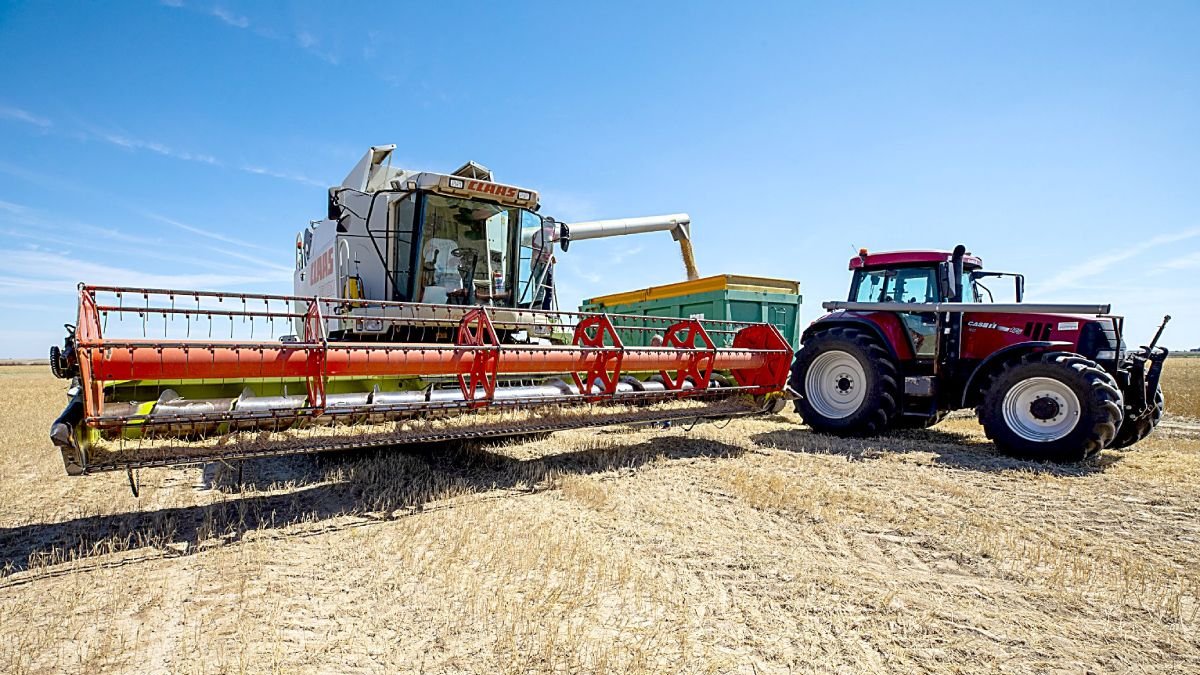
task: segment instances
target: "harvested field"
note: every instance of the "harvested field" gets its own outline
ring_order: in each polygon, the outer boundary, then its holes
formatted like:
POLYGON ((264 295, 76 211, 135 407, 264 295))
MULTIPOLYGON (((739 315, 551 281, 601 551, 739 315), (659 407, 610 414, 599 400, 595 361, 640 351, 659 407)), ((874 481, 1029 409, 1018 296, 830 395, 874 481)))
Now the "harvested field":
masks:
MULTIPOLYGON (((862 441, 810 434, 792 414, 684 428, 567 431, 523 443, 463 448, 431 447, 246 462, 240 490, 234 472, 222 465, 144 471, 141 499, 131 497, 123 473, 69 479, 44 435, 62 405, 64 386, 39 367, 0 368, 0 672, 586 672, 1003 671, 1028 672, 1200 671, 1200 423, 1171 414, 1149 441, 1082 466, 1036 465, 995 456, 971 416, 955 416, 933 429, 862 441)), ((1195 417, 1200 361, 1170 360, 1167 365, 1167 405, 1195 417)))
POLYGON ((1175 415, 1189 417, 1200 421, 1200 357, 1194 356, 1170 357, 1164 369, 1162 384, 1168 410, 1175 415))

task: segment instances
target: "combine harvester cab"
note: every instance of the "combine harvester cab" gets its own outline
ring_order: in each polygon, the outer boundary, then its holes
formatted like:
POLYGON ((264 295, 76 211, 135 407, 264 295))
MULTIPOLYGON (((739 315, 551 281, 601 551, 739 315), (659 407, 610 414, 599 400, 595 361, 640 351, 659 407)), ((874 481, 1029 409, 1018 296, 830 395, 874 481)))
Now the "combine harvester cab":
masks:
POLYGON ((525 434, 603 425, 754 414, 782 407, 781 393, 792 354, 789 343, 772 324, 556 311, 553 244, 566 251, 570 241, 666 230, 680 243, 688 276, 695 276, 687 214, 569 224, 539 215, 536 191, 494 182, 490 170, 469 162, 450 175, 391 168, 392 146, 372 147, 339 187, 329 189, 327 218, 313 222, 297 236, 294 296, 81 285, 77 320, 62 349, 51 349, 51 370, 71 382, 68 407, 51 428, 69 474, 344 449, 525 434))

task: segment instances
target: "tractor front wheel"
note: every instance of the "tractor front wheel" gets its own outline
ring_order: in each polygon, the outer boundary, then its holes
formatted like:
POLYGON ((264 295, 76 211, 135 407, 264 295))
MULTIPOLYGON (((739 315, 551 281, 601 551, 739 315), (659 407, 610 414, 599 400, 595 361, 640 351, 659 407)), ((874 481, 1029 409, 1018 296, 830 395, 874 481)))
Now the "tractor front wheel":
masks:
POLYGON ((872 435, 886 432, 897 417, 899 397, 898 368, 891 355, 875 337, 866 332, 855 328, 835 327, 817 334, 806 340, 796 356, 789 381, 789 387, 801 395, 795 402, 796 410, 810 427, 819 432, 853 435, 872 435))
POLYGON ((1114 439, 1108 447, 1112 449, 1118 449, 1130 446, 1140 441, 1149 435, 1157 425, 1163 416, 1165 404, 1162 390, 1160 386, 1155 392, 1153 405, 1149 411, 1136 418, 1126 417, 1114 439))
POLYGON ((1025 459, 1059 462, 1078 462, 1096 454, 1113 440, 1121 423, 1121 395, 1114 379, 1093 362, 1075 354, 1060 352, 1045 352, 1028 355, 1007 365, 992 380, 976 413, 987 435, 1002 453, 1025 459))

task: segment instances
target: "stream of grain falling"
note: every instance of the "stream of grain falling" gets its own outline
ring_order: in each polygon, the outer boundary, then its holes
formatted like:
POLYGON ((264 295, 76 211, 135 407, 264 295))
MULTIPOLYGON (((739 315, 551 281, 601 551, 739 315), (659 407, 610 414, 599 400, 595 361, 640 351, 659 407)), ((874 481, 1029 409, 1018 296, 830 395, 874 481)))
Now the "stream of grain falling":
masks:
POLYGON ((681 253, 686 272, 688 281, 699 279, 699 274, 696 266, 693 247, 690 239, 684 238, 679 241, 681 253))

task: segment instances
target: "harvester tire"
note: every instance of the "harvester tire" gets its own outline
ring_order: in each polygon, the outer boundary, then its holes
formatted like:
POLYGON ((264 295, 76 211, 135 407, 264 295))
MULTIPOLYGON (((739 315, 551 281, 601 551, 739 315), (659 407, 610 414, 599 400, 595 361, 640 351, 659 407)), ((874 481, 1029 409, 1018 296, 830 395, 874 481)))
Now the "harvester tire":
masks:
POLYGON ((1095 363, 1076 354, 1061 352, 1032 353, 1009 363, 992 378, 976 411, 987 437, 993 441, 1000 452, 1022 459, 1057 462, 1079 462, 1097 454, 1113 441, 1121 424, 1122 398, 1115 379, 1095 363))
POLYGON ((886 432, 896 420, 899 410, 899 379, 897 366, 892 356, 879 340, 863 330, 847 327, 834 327, 816 334, 805 341, 792 366, 789 387, 801 396, 795 400, 795 409, 812 429, 819 432, 847 435, 874 435, 886 432))
POLYGON ((1121 449, 1138 443, 1152 432, 1162 418, 1165 408, 1164 396, 1160 386, 1155 393, 1153 406, 1147 415, 1136 418, 1126 417, 1114 439, 1108 447, 1112 449, 1121 449))

